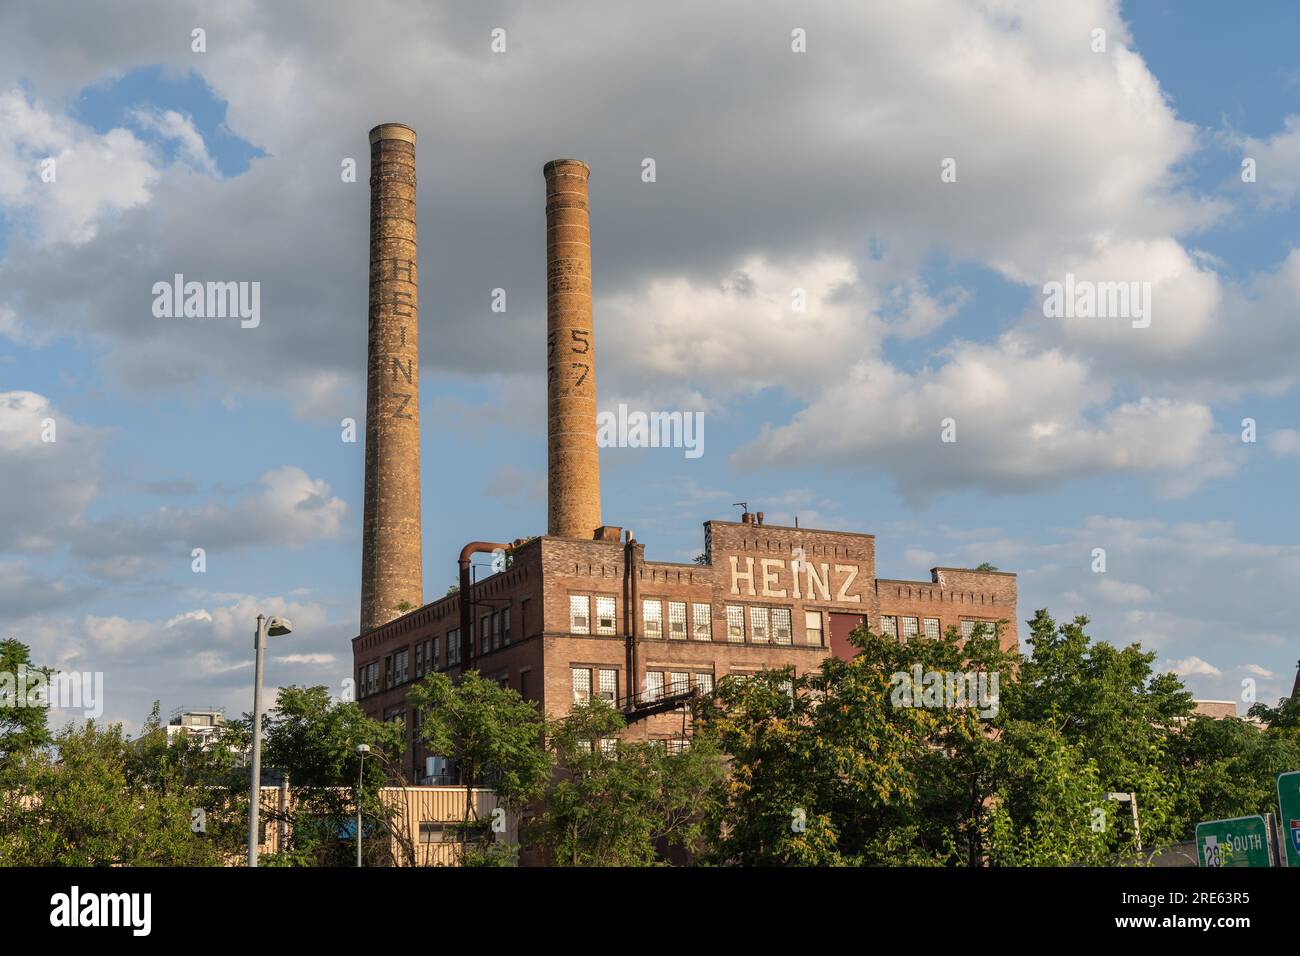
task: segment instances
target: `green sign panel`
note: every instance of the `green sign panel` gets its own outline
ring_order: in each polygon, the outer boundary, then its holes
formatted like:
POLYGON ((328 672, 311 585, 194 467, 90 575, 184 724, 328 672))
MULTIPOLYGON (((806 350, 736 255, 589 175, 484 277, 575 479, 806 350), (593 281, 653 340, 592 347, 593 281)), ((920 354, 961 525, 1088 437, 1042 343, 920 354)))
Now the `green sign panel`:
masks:
POLYGON ((1267 822, 1263 816, 1255 815, 1225 820, 1202 822, 1197 825, 1195 841, 1197 846, 1199 865, 1203 867, 1267 867, 1272 865, 1267 822))
POLYGON ((1286 865, 1293 867, 1300 867, 1300 771, 1279 774, 1277 782, 1280 816, 1279 821, 1281 834, 1280 838, 1285 846, 1286 865))

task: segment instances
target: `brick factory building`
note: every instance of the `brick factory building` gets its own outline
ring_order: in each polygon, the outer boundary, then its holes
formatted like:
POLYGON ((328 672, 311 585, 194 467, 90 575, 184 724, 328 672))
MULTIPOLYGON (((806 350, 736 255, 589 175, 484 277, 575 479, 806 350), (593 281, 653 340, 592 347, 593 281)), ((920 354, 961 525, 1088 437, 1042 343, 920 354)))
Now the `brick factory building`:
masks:
POLYGON ((586 165, 576 160, 555 160, 544 167, 547 205, 548 535, 524 541, 468 543, 458 557, 460 590, 425 605, 420 598, 418 418, 409 418, 417 381, 411 365, 418 321, 415 258, 414 132, 396 123, 372 130, 370 315, 362 622, 353 646, 358 701, 371 717, 404 720, 409 743, 402 771, 411 782, 448 782, 428 779, 416 715, 407 712, 409 687, 429 673, 474 670, 536 702, 548 719, 565 715, 576 702, 596 695, 615 703, 629 719, 624 738, 662 740, 673 749, 690 736, 690 699, 713 688, 720 678, 794 666, 796 675, 817 670, 826 655, 850 656, 849 632, 861 625, 901 637, 1003 622, 1003 646, 1016 647, 1016 577, 1009 573, 935 567, 928 582, 876 578, 874 535, 767 525, 761 513, 704 524, 703 564, 651 561, 631 531, 602 523, 596 429, 595 362, 586 165), (495 574, 472 581, 473 555, 493 553, 495 574))

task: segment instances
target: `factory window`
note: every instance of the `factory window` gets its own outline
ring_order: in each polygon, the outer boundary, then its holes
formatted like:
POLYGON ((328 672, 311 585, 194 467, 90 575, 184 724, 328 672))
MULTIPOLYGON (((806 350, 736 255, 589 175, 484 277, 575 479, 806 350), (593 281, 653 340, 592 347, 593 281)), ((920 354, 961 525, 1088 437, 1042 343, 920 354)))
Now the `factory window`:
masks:
POLYGON ((693 616, 694 639, 708 641, 712 639, 711 624, 711 605, 706 603, 695 603, 692 610, 693 616))
POLYGON ((357 680, 356 685, 358 697, 363 697, 367 695, 366 679, 367 665, 362 665, 357 672, 357 680))
POLYGON ((817 611, 808 611, 805 616, 806 622, 806 640, 809 645, 818 646, 822 646, 823 642, 823 621, 821 612, 817 611))
POLYGON ((614 596, 596 596, 596 633, 600 635, 616 635, 616 604, 614 596))
POLYGON ((428 666, 430 671, 435 669, 440 665, 441 638, 435 636, 430 645, 431 649, 428 659, 428 666))
POLYGON ((788 645, 792 643, 791 609, 787 608, 772 608, 771 617, 773 639, 776 644, 788 645))
POLYGON ((600 698, 612 704, 616 704, 618 685, 618 671, 614 669, 601 669, 598 676, 599 684, 598 692, 600 698))
POLYGON ((644 636, 649 639, 662 638, 662 602, 656 599, 643 599, 644 636))
POLYGON ((582 704, 589 700, 591 692, 591 670, 587 668, 571 667, 573 695, 573 703, 582 704))
POLYGON ((394 677, 397 684, 405 683, 409 677, 409 649, 404 649, 394 654, 394 677))
POLYGON ((687 638, 686 623, 686 604, 682 602, 668 602, 669 621, 669 638, 683 640, 687 638))
POLYGON ((486 654, 492 650, 491 643, 491 616, 484 616, 480 621, 480 629, 479 654, 486 654))
POLYGON ((488 823, 467 828, 457 822, 420 821, 419 826, 419 843, 424 844, 480 842, 486 838, 490 832, 488 823))
POLYGON ((735 643, 743 643, 745 639, 744 610, 742 606, 734 605, 726 605, 727 627, 727 641, 735 643))
POLYGON ((993 626, 988 621, 972 620, 963 619, 961 622, 961 631, 963 640, 969 639, 973 636, 976 629, 979 628, 983 636, 991 636, 994 631, 993 626))
POLYGON ((689 743, 687 739, 683 738, 673 738, 666 741, 667 753, 670 755, 676 755, 684 753, 689 747, 689 743))
POLYGON ((940 623, 938 619, 932 618, 924 618, 925 636, 929 639, 938 639, 940 636, 940 623))
POLYGON ((600 738, 600 751, 603 756, 612 756, 616 755, 617 749, 617 739, 612 737, 600 738))
POLYGON ((415 676, 417 680, 423 676, 424 672, 425 648, 424 642, 418 642, 415 647, 415 676))
POLYGON ((367 694, 373 694, 379 691, 379 663, 376 659, 368 665, 367 684, 367 694))
POLYGON ((672 695, 688 693, 690 689, 690 674, 687 672, 671 672, 669 676, 668 694, 672 695))
POLYGON ((501 638, 502 646, 508 646, 510 643, 510 608, 506 607, 501 612, 501 638))
POLYGON ((918 635, 918 619, 915 617, 902 617, 902 638, 905 643, 918 635))
POLYGON ((881 635, 887 637, 897 640, 898 636, 897 624, 897 620, 895 616, 881 616, 881 635))
POLYGON ((587 754, 592 754, 592 745, 590 739, 580 739, 576 741, 577 750, 582 753, 587 754))
POLYGON ((447 665, 451 666, 459 663, 461 652, 459 628, 454 628, 449 631, 447 635, 447 665))
POLYGON ((712 673, 695 673, 695 686, 697 691, 702 695, 712 693, 714 686, 714 679, 712 673))
POLYGON ((664 672, 660 671, 646 671, 644 701, 658 701, 663 695, 664 691, 665 677, 664 672))
POLYGON ((577 634, 590 634, 590 601, 588 595, 570 595, 570 632, 577 634))
POLYGON ((393 658, 391 654, 384 657, 384 687, 387 688, 394 686, 393 673, 393 658))
POLYGON ((502 639, 502 621, 503 611, 498 611, 493 613, 492 618, 492 639, 493 649, 497 649, 503 646, 502 639))
POLYGON ((767 607, 749 606, 750 616, 751 641, 755 643, 767 643, 769 639, 769 613, 767 607))

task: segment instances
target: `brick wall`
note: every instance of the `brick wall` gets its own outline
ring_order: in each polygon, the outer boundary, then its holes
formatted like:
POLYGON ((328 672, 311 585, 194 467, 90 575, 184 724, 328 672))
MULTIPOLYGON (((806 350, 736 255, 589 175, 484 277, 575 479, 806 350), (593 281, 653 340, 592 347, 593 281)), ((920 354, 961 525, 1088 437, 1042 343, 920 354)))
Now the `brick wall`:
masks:
MULTIPOLYGON (((817 670, 830 651, 831 614, 852 625, 861 615, 879 633, 881 615, 914 616, 923 633, 925 618, 937 618, 943 631, 966 620, 993 622, 1006 619, 1003 646, 1016 646, 1016 578, 1012 573, 936 568, 927 582, 875 578, 875 540, 873 535, 716 521, 704 525, 708 565, 645 561, 643 544, 633 544, 635 575, 626 575, 627 547, 623 541, 544 537, 535 539, 516 552, 511 569, 478 582, 473 593, 480 617, 491 608, 511 607, 511 646, 477 655, 470 665, 535 699, 550 719, 569 713, 574 699, 572 667, 591 669, 596 692, 599 670, 617 670, 619 699, 646 691, 647 672, 662 673, 667 686, 673 673, 712 675, 714 686, 723 676, 793 666, 797 675, 817 670), (597 596, 614 598, 614 634, 596 634, 597 596), (586 596, 589 634, 574 633, 570 623, 570 598, 586 596), (662 625, 660 637, 648 637, 642 612, 645 601, 659 602, 662 625), (727 606, 744 608, 744 640, 729 642, 727 606), (694 605, 708 605, 711 641, 695 638, 694 605), (672 637, 669 603, 685 604, 686 636, 672 637), (787 610, 790 615, 790 644, 777 644, 774 623, 787 610), (768 641, 755 641, 754 612, 768 615, 768 641), (812 613, 822 624, 818 643, 809 644, 806 615, 812 613), (638 638, 630 649, 628 635, 634 626, 638 638), (635 582, 637 605, 628 600, 635 582)), ((459 595, 444 598, 353 642, 357 665, 386 656, 435 634, 443 638, 439 665, 445 667, 447 631, 459 626, 459 595)), ((674 711, 635 722, 624 735, 629 739, 681 737, 684 717, 674 711)), ((401 704, 409 687, 402 685, 361 700, 373 717, 401 704)), ((416 748, 409 764, 422 767, 424 752, 416 748)))

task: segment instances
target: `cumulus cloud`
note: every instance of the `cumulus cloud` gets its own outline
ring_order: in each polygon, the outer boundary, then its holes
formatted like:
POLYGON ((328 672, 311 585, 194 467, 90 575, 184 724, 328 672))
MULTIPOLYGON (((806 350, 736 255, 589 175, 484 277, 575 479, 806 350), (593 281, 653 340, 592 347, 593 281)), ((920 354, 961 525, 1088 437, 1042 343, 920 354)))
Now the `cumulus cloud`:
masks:
MULTIPOLYGON (((354 620, 332 620, 323 604, 281 596, 230 595, 208 606, 157 617, 85 614, 79 618, 43 615, 11 616, 0 610, 4 633, 30 645, 34 661, 69 671, 104 672, 104 719, 125 722, 130 730, 138 727, 155 699, 161 700, 164 713, 175 707, 221 706, 234 715, 251 707, 252 636, 258 613, 289 617, 295 628, 292 636, 274 639, 267 660, 267 688, 297 684, 327 684, 336 695, 352 669, 350 660, 343 661, 337 651, 354 632, 354 620)), ((79 717, 76 713, 53 714, 55 721, 79 717)))
POLYGON ((0 392, 0 457, 3 461, 5 491, 0 496, 0 551, 46 551, 62 542, 98 491, 97 466, 105 436, 103 431, 85 426, 60 411, 48 397, 29 391, 0 392))
POLYGON ((1185 659, 1166 662, 1165 669, 1181 676, 1200 675, 1216 677, 1222 676, 1222 670, 1196 656, 1192 656, 1185 659))
POLYGON ((205 141, 194 125, 192 118, 174 110, 165 110, 138 108, 132 111, 132 116, 140 127, 156 134, 165 141, 174 141, 187 162, 200 171, 212 175, 217 175, 216 163, 209 153, 205 141))
POLYGON ((861 362, 785 425, 768 429, 734 455, 738 464, 749 466, 792 464, 811 457, 843 466, 877 466, 892 475, 902 496, 921 503, 940 490, 976 486, 995 492, 1037 489, 1070 479, 1114 472, 1165 473, 1172 494, 1188 490, 1205 478, 1226 475, 1232 467, 1207 405, 1146 397, 1107 408, 1108 390, 1089 379, 1087 365, 1058 351, 1030 352, 1009 336, 994 347, 962 343, 953 348, 945 365, 909 374, 882 362, 861 362), (954 441, 943 441, 946 421, 952 420, 954 441))
POLYGON ((192 548, 203 548, 208 554, 265 546, 295 549, 316 541, 338 537, 348 507, 323 480, 310 477, 301 467, 286 465, 267 471, 258 478, 257 487, 229 502, 213 499, 194 509, 164 507, 149 513, 84 519, 76 524, 72 537, 72 552, 83 560, 86 569, 105 576, 134 576, 160 562, 182 556, 187 563, 192 548))
POLYGON ((1285 118, 1281 129, 1268 138, 1227 135, 1227 139, 1237 147, 1243 157, 1255 160, 1255 182, 1242 187, 1256 194, 1259 202, 1266 206, 1285 206, 1291 204, 1300 193, 1300 115, 1290 115, 1285 118))
POLYGON ((102 218, 145 203, 158 176, 147 147, 128 130, 117 128, 101 134, 43 106, 18 88, 0 91, 0 206, 24 214, 39 247, 61 242, 79 244, 95 239, 102 218))

